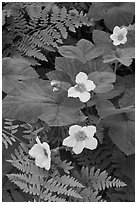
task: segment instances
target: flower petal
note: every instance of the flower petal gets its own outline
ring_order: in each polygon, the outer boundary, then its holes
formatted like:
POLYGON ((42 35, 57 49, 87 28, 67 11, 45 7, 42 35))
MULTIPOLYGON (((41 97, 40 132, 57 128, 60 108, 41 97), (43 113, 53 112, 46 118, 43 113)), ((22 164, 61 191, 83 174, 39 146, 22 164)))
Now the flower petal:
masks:
POLYGON ((77 144, 73 147, 73 151, 77 154, 80 154, 83 150, 85 146, 85 145, 84 141, 79 141, 81 142, 77 142, 77 144))
POLYGON ((47 170, 49 170, 51 165, 51 159, 48 159, 42 163, 42 166, 47 170))
POLYGON ((127 34, 127 29, 126 28, 122 28, 121 31, 124 36, 128 35, 127 34))
POLYGON ((64 146, 73 147, 75 146, 77 142, 75 138, 70 136, 68 137, 63 140, 63 144, 64 146))
POLYGON ((36 141, 40 146, 41 144, 41 143, 38 136, 36 137, 36 141))
POLYGON ((51 155, 50 146, 47 144, 49 143, 43 142, 41 145, 46 151, 49 157, 51 155))
POLYGON ((117 35, 121 34, 121 30, 120 27, 116 26, 115 27, 113 30, 113 34, 117 35))
POLYGON ((121 41, 120 41, 116 39, 115 39, 113 43, 113 45, 117 46, 121 44, 121 41))
POLYGON ((86 126, 81 129, 85 132, 85 134, 88 136, 86 137, 92 138, 93 138, 93 137, 96 132, 96 127, 94 126, 88 126, 86 127, 86 126))
POLYGON ((32 157, 36 158, 36 156, 40 154, 44 154, 43 148, 40 146, 42 145, 36 144, 29 150, 29 155, 32 157))
POLYGON ((78 125, 72 125, 74 126, 70 126, 69 129, 69 135, 72 136, 73 136, 77 133, 82 130, 82 127, 78 125))
POLYGON ((113 34, 110 35, 111 40, 113 40, 113 41, 117 39, 117 35, 113 34))
POLYGON ((79 98, 81 102, 87 102, 90 98, 91 96, 89 92, 84 92, 79 94, 79 98))
POLYGON ((126 36, 122 39, 121 44, 125 44, 127 41, 127 37, 126 36))
POLYGON ((35 160, 35 165, 41 167, 39 168, 44 168, 43 163, 48 160, 49 160, 48 157, 47 157, 44 155, 38 155, 35 160))
POLYGON ((86 138, 84 142, 85 144, 85 148, 92 150, 96 148, 98 143, 96 138, 91 138, 93 139, 89 138, 86 138))
POLYGON ((75 82, 76 80, 76 83, 81 83, 85 82, 88 78, 87 74, 83 72, 79 72, 79 74, 77 74, 76 78, 75 82))
POLYGON ((79 92, 74 88, 76 87, 70 87, 68 90, 68 97, 72 97, 76 98, 79 97, 79 92))
POLYGON ((84 83, 85 86, 87 91, 89 91, 94 90, 96 86, 93 81, 89 80, 86 80, 84 83))

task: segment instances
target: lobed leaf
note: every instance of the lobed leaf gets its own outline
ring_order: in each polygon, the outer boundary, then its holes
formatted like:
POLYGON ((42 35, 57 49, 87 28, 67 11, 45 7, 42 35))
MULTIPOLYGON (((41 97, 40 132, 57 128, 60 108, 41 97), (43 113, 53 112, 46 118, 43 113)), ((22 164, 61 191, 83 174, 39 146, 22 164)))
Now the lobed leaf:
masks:
POLYGON ((128 25, 131 24, 134 16, 135 8, 135 3, 133 2, 95 2, 97 3, 92 3, 92 4, 89 9, 88 14, 89 19, 93 18, 96 21, 103 19, 104 19, 105 24, 111 31, 116 26, 128 25))
POLYGON ((2 63, 2 75, 3 73, 2 80, 2 88, 5 93, 8 93, 14 89, 19 87, 21 83, 25 82, 25 81, 30 79, 37 78, 38 76, 38 75, 34 69, 30 66, 31 64, 31 63, 23 58, 19 58, 15 57, 16 58, 5 57, 7 58, 3 58, 2 63))
POLYGON ((135 125, 134 123, 135 122, 127 120, 126 122, 121 114, 117 114, 119 115, 110 116, 105 119, 103 119, 103 123, 105 126, 105 127, 109 128, 109 136, 114 144, 123 152, 127 155, 130 155, 135 153, 135 129, 134 131, 135 125))
POLYGON ((67 92, 63 91, 58 93, 53 92, 52 88, 49 83, 49 81, 46 81, 38 79, 36 80, 32 80, 27 83, 21 85, 19 89, 15 89, 8 95, 4 98, 3 103, 3 117, 5 117, 19 120, 24 121, 29 123, 34 122, 36 122, 39 118, 47 123, 51 126, 56 126, 69 125, 73 123, 77 122, 80 120, 84 120, 85 116, 81 113, 79 113, 79 110, 83 107, 83 103, 82 103, 77 99, 72 98, 72 99, 67 97, 67 92))
POLYGON ((76 46, 63 46, 59 47, 59 49, 58 50, 61 55, 67 58, 76 59, 77 59, 83 63, 84 64, 88 61, 95 58, 99 57, 102 53, 102 49, 101 51, 100 49, 95 47, 93 43, 85 39, 82 39, 77 42, 76 46))
POLYGON ((133 47, 129 48, 119 49, 119 48, 115 51, 113 51, 109 54, 104 56, 103 58, 104 58, 103 62, 106 63, 117 61, 126 66, 130 66, 133 60, 134 57, 135 59, 135 49, 136 48, 133 47))

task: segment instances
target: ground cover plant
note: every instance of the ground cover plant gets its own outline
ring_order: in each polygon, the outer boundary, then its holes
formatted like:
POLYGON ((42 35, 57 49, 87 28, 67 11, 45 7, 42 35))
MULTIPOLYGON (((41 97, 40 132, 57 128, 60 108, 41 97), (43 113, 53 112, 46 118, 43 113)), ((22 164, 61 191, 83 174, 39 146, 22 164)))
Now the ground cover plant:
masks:
POLYGON ((3 102, 2 106, 3 126, 2 135, 3 149, 2 170, 3 202, 119 202, 134 202, 135 192, 135 122, 134 116, 135 106, 134 98, 135 94, 135 26, 134 3, 130 2, 55 2, 8 2, 2 4, 2 51, 3 55, 2 64, 3 102))

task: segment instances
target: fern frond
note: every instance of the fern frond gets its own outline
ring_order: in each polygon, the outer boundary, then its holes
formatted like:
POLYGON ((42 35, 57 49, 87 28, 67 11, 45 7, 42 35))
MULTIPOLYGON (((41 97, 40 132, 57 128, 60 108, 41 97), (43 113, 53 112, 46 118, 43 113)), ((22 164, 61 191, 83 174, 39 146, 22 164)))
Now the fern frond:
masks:
POLYGON ((2 138, 2 141, 5 146, 6 149, 8 149, 8 146, 13 144, 13 142, 16 142, 16 139, 19 139, 15 137, 17 136, 14 136, 15 133, 17 133, 19 126, 20 125, 14 124, 13 125, 14 120, 8 119, 4 119, 3 122, 2 138))
POLYGON ((19 126, 18 124, 15 125, 13 124, 14 120, 5 118, 4 120, 4 124, 3 125, 4 129, 8 130, 11 134, 15 134, 18 130, 19 126))
MULTIPOLYGON (((57 172, 59 171, 54 171, 53 175, 48 172, 50 171, 47 171, 38 167, 34 164, 34 160, 32 160, 29 158, 27 146, 21 145, 23 146, 19 146, 19 150, 15 150, 15 155, 11 155, 12 159, 7 161, 10 162, 19 170, 22 172, 19 174, 9 174, 7 175, 10 180, 15 184, 20 187, 23 191, 24 192, 39 196, 41 200, 42 199, 46 201, 47 200, 59 200, 63 198, 56 195, 69 196, 77 198, 81 198, 81 196, 75 191, 75 187, 77 187, 82 188, 83 186, 81 183, 74 178, 68 175, 64 175, 62 176, 57 172), (53 195, 51 197, 49 193, 53 195)), ((65 160, 64 164, 68 167, 67 172, 70 167, 73 168, 70 166, 71 162, 67 163, 65 160)))
MULTIPOLYGON (((81 196, 71 187, 68 186, 70 185, 64 184, 62 183, 61 179, 58 181, 54 179, 56 178, 51 178, 47 180, 47 178, 44 182, 44 179, 38 176, 33 174, 34 175, 28 174, 7 174, 8 178, 15 184, 20 187, 23 191, 24 192, 29 193, 31 194, 40 196, 40 198, 45 200, 44 198, 46 193, 46 197, 48 192, 52 193, 50 195, 50 196, 55 193, 59 195, 63 195, 70 196, 77 198, 81 198, 81 196)), ((47 200, 47 197, 46 198, 47 200)))
POLYGON ((100 191, 105 189, 106 188, 115 187, 119 188, 117 187, 123 187, 127 186, 126 184, 118 179, 114 178, 115 179, 111 180, 111 176, 108 176, 108 173, 105 171, 101 172, 100 169, 97 169, 96 172, 94 167, 93 166, 90 170, 88 167, 82 167, 81 174, 83 182, 86 182, 87 185, 91 187, 97 191, 100 191))
POLYGON ((86 149, 79 155, 74 155, 74 158, 76 158, 78 162, 79 165, 84 166, 88 166, 90 168, 94 166, 96 169, 100 168, 101 170, 105 170, 110 174, 114 173, 116 165, 114 165, 113 158, 113 151, 116 147, 115 146, 105 134, 104 140, 103 138, 103 143, 95 150, 91 151, 86 149))
MULTIPOLYGON (((35 195, 40 195, 40 186, 37 182, 37 184, 33 182, 33 178, 32 180, 31 178, 33 177, 30 177, 30 174, 28 178, 25 174, 10 174, 8 175, 7 173, 7 176, 9 179, 10 180, 15 184, 20 187, 21 190, 22 188, 23 192, 28 193, 35 195), (30 179, 32 181, 32 182, 33 183, 29 183, 30 179)), ((38 182, 38 179, 37 180, 38 182)))
POLYGON ((47 172, 42 169, 37 167, 34 163, 34 161, 29 159, 28 155, 26 155, 22 147, 19 146, 19 150, 16 149, 15 151, 15 155, 11 154, 12 159, 10 160, 6 160, 9 162, 18 169, 24 173, 29 174, 39 175, 39 176, 43 177, 47 175, 48 175, 47 172))
POLYGON ((127 186, 124 182, 118 179, 114 178, 112 181, 108 181, 108 185, 106 180, 106 186, 110 186, 107 188, 111 187, 115 187, 118 188, 127 186))
POLYGON ((52 202, 65 202, 66 200, 56 195, 51 195, 53 194, 48 191, 50 190, 45 190, 42 194, 40 198, 42 198, 40 199, 45 201, 52 202))
POLYGON ((53 178, 57 181, 61 181, 61 183, 63 183, 65 185, 70 185, 68 186, 83 188, 84 186, 73 177, 72 177, 69 175, 64 175, 61 177, 58 176, 58 175, 53 178))
POLYGON ((104 202, 104 200, 103 200, 101 195, 99 195, 99 191, 95 191, 94 189, 85 187, 83 189, 77 188, 76 191, 80 194, 82 198, 81 199, 73 198, 70 197, 69 200, 71 202, 104 202))
POLYGON ((37 48, 32 46, 31 48, 31 46, 29 40, 30 42, 30 40, 26 38, 24 42, 23 40, 22 42, 18 44, 18 48, 17 48, 19 52, 20 52, 25 55, 29 57, 33 57, 32 56, 35 58, 39 59, 43 61, 47 61, 47 58, 43 55, 45 54, 42 54, 40 49, 37 48))
POLYGON ((100 199, 103 197, 98 195, 99 192, 97 191, 93 191, 93 190, 89 188, 87 188, 83 189, 80 193, 80 194, 83 198, 82 201, 85 202, 100 202, 100 199))
POLYGON ((50 179, 46 182, 46 188, 52 189, 52 191, 60 195, 60 194, 64 194, 65 195, 74 197, 78 198, 82 198, 81 197, 74 189, 73 191, 73 188, 68 187, 68 186, 67 184, 63 184, 61 179, 60 182, 55 180, 55 179, 52 178, 50 179))
POLYGON ((71 162, 67 162, 67 160, 62 161, 60 158, 61 157, 56 156, 54 157, 53 157, 52 161, 53 161, 56 167, 56 168, 60 168, 63 169, 64 172, 68 174, 70 174, 70 170, 74 168, 71 164, 73 163, 71 162))
POLYGON ((8 3, 8 9, 10 9, 12 14, 12 20, 11 24, 7 29, 7 35, 9 28, 12 34, 13 32, 11 43, 13 40, 14 44, 15 50, 17 50, 21 55, 35 58, 43 61, 47 61, 47 57, 43 54, 43 50, 54 51, 63 43, 63 39, 67 39, 69 31, 76 32, 76 28, 80 27, 83 25, 90 26, 94 25, 92 21, 88 20, 86 14, 80 13, 77 10, 77 15, 74 14, 74 12, 67 11, 65 7, 60 8, 54 3, 45 3, 40 2, 36 3, 34 2, 30 4, 28 3, 23 3, 17 2, 19 3, 13 2, 15 3, 8 3))
POLYGON ((5 146, 6 149, 8 149, 8 146, 13 144, 13 142, 17 142, 16 141, 14 137, 10 136, 7 134, 4 133, 6 132, 2 132, 2 142, 5 146))

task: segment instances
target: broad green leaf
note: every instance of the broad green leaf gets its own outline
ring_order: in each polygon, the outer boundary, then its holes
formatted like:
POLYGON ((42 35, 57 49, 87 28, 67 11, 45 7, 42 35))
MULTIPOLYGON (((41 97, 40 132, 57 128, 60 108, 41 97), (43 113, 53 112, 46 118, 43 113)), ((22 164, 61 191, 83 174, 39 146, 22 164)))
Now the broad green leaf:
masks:
POLYGON ((96 85, 104 83, 108 84, 106 83, 114 83, 116 80, 116 74, 113 72, 105 72, 107 71, 102 72, 94 71, 96 72, 92 72, 92 73, 88 75, 88 79, 93 80, 96 85))
POLYGON ((49 81, 47 81, 38 79, 36 80, 31 80, 26 83, 21 85, 19 89, 15 89, 8 95, 4 98, 3 103, 3 117, 6 118, 10 118, 19 120, 24 121, 30 123, 35 122, 40 118, 42 119, 50 125, 57 125, 59 126, 63 124, 65 125, 69 125, 75 123, 76 123, 82 119, 83 121, 84 115, 80 114, 79 115, 79 110, 83 107, 83 103, 82 103, 77 99, 73 99, 67 97, 67 92, 63 91, 64 92, 59 92, 57 93, 52 91, 52 87, 50 85, 49 81))
POLYGON ((88 61, 92 59, 96 58, 102 54, 102 51, 98 48, 95 47, 93 43, 85 39, 81 39, 80 42, 79 40, 76 46, 62 46, 58 48, 58 52, 63 56, 67 58, 76 59, 77 59, 83 63, 85 64, 88 61))
POLYGON ((109 127, 109 135, 112 141, 120 150, 124 152, 127 156, 135 153, 135 123, 133 121, 125 120, 121 114, 117 114, 119 115, 110 116, 105 119, 103 119, 103 123, 108 129, 109 127))
POLYGON ((95 93, 105 93, 113 89, 113 87, 112 83, 116 81, 116 76, 114 72, 101 72, 95 71, 88 75, 89 80, 91 80, 95 83, 96 87, 94 90, 95 93))
POLYGON ((123 96, 119 101, 119 105, 122 107, 130 106, 135 104, 135 88, 128 88, 130 89, 126 89, 123 96))
MULTIPOLYGON (((119 103, 120 107, 123 108, 128 107, 126 106, 131 106, 135 104, 135 79, 134 75, 127 75, 125 78, 125 90, 124 94, 122 98, 120 98, 119 103)), ((128 117, 128 119, 134 121, 135 119, 135 112, 131 112, 133 113, 126 113, 128 117)))
POLYGON ((17 88, 21 83, 25 82, 25 81, 30 79, 37 78, 38 76, 38 75, 34 69, 29 65, 32 64, 28 61, 22 58, 15 58, 5 57, 7 58, 3 58, 2 63, 2 75, 3 73, 2 80, 2 88, 4 92, 8 94, 11 91, 15 88, 17 88))
POLYGON ((97 93, 91 97, 91 99, 86 103, 88 107, 90 107, 94 105, 95 105, 98 100, 104 100, 111 99, 117 96, 118 96, 124 92, 125 88, 124 82, 124 78, 119 76, 118 75, 115 83, 114 81, 113 88, 113 89, 108 92, 104 93, 97 93))
POLYGON ((132 112, 136 111, 135 110, 134 106, 128 106, 124 108, 116 109, 112 103, 108 100, 103 100, 99 99, 101 100, 96 100, 96 106, 99 116, 102 118, 117 114, 132 112))
POLYGON ((116 56, 117 52, 116 50, 114 51, 114 50, 112 51, 108 54, 104 55, 103 58, 104 59, 103 62, 106 63, 111 63, 109 62, 113 63, 118 61, 118 57, 116 56))
POLYGON ((61 106, 55 106, 51 107, 49 112, 47 113, 49 114, 43 114, 38 117, 40 119, 44 121, 50 126, 63 126, 70 125, 74 123, 78 123, 83 121, 87 118, 86 117, 81 111, 77 111, 72 108, 69 108, 65 106, 59 105, 61 106))
POLYGON ((101 100, 106 99, 111 99, 117 96, 118 96, 124 92, 125 88, 125 82, 124 78, 117 75, 116 80, 117 81, 113 83, 113 89, 108 92, 104 93, 96 93, 96 95, 97 97, 103 99, 101 100))
POLYGON ((101 93, 103 93, 101 94, 106 93, 112 90, 113 89, 113 85, 108 83, 108 84, 103 83, 98 85, 97 85, 95 89, 94 88, 94 92, 98 94, 99 92, 99 94, 101 93))
POLYGON ((92 4, 89 9, 88 14, 89 19, 93 18, 93 20, 97 21, 103 19, 104 19, 105 24, 111 31, 116 26, 120 26, 127 25, 131 24, 134 16, 135 8, 135 3, 133 2, 95 2, 97 3, 92 3, 92 4))
POLYGON ((96 48, 94 44, 91 42, 85 39, 80 39, 82 40, 78 41, 77 46, 81 51, 82 49, 83 56, 83 60, 84 58, 85 62, 84 64, 88 61, 95 58, 99 57, 102 53, 102 50, 98 48, 96 48))
POLYGON ((106 55, 102 58, 104 58, 103 62, 106 63, 117 61, 126 66, 130 66, 133 60, 134 57, 135 59, 135 48, 133 47, 131 48, 117 49, 114 53, 114 51, 109 54, 110 55, 106 55))
POLYGON ((132 48, 118 49, 117 48, 118 60, 119 62, 126 66, 130 66, 132 62, 133 58, 135 58, 135 49, 133 46, 132 48))
POLYGON ((48 78, 48 79, 52 81, 53 80, 55 80, 65 82, 72 83, 71 79, 69 75, 63 71, 55 70, 52 71, 47 73, 46 75, 48 78))
POLYGON ((72 46, 62 46, 58 48, 58 52, 64 57, 75 59, 75 58, 78 59, 83 62, 84 61, 82 53, 82 50, 78 49, 78 47, 72 46))
POLYGON ((75 83, 75 79, 77 74, 80 72, 85 72, 86 74, 90 74, 91 72, 98 71, 112 71, 112 70, 108 64, 103 63, 103 61, 102 57, 100 57, 95 59, 89 60, 83 67, 83 63, 76 59, 72 59, 61 57, 57 57, 55 61, 55 68, 57 71, 61 71, 65 73, 66 74, 68 74, 71 79, 73 83, 75 83))
POLYGON ((49 79, 49 80, 53 81, 51 80, 55 81, 54 80, 59 82, 60 83, 59 86, 59 88, 57 84, 57 87, 56 84, 52 86, 55 87, 56 87, 59 89, 67 90, 72 86, 72 82, 70 77, 65 72, 56 70, 54 70, 52 71, 47 73, 46 75, 49 79))
POLYGON ((106 32, 99 30, 94 30, 93 33, 93 40, 97 48, 101 49, 103 54, 103 55, 108 54, 114 49, 115 49, 115 48, 112 43, 110 38, 110 34, 106 32))
POLYGON ((83 70, 88 70, 86 71, 88 75, 89 74, 92 72, 98 71, 102 72, 106 71, 107 72, 112 72, 112 68, 107 64, 103 63, 103 58, 102 57, 98 57, 98 58, 88 61, 83 68, 83 70))
POLYGON ((80 61, 66 58, 62 57, 57 57, 55 61, 55 69, 58 71, 62 71, 69 75, 70 76, 72 81, 75 82, 75 78, 78 73, 82 70, 82 63, 80 61))

